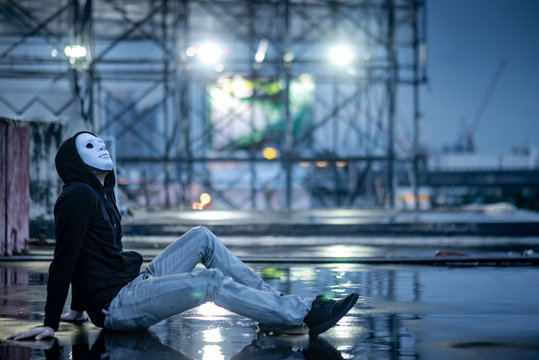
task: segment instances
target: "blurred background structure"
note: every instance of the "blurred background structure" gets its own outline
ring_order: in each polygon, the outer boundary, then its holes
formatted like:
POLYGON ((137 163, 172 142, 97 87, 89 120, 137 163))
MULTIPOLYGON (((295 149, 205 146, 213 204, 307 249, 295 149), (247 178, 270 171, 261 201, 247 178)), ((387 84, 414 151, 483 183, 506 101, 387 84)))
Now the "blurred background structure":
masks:
POLYGON ((82 129, 89 129, 107 140, 117 165, 120 204, 126 210, 140 208, 273 210, 279 209, 370 208, 428 209, 432 207, 486 202, 509 201, 520 207, 537 208, 538 158, 532 148, 509 156, 487 156, 475 154, 472 135, 504 70, 505 61, 501 61, 460 145, 443 154, 428 154, 420 143, 421 107, 420 88, 427 83, 426 1, 406 0, 267 0, 263 1, 207 0, 116 1, 112 0, 1 0, 0 5, 0 116, 30 122, 31 219, 49 218, 59 185, 51 163, 60 140, 82 129))
MULTIPOLYGON (((1 1, 0 111, 4 116, 34 122, 33 137, 44 143, 55 143, 79 129, 88 128, 108 140, 115 153, 122 205, 185 208, 266 209, 334 207, 389 207, 395 202, 396 168, 406 169, 412 184, 417 184, 418 128, 409 139, 400 139, 395 136, 396 90, 411 92, 416 112, 409 114, 419 126, 419 87, 426 81, 425 52, 425 5, 423 1, 393 0, 367 1, 306 1, 284 0, 262 1, 111 1, 105 0, 1 1)), ((34 191, 47 191, 53 178, 35 185, 34 191)), ((41 149, 37 155, 49 161, 41 149)))

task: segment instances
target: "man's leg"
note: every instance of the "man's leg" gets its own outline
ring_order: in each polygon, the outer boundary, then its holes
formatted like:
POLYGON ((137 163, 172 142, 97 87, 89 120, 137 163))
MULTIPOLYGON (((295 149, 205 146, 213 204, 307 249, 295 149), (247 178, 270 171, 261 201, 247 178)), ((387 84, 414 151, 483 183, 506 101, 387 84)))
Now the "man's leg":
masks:
POLYGON ((260 322, 288 325, 300 325, 312 306, 313 299, 305 299, 295 295, 281 296, 276 292, 252 288, 239 283, 216 269, 208 269, 195 274, 187 273, 157 277, 142 275, 124 287, 110 304, 105 322, 105 328, 120 330, 133 330, 146 328, 166 318, 183 312, 209 301, 213 301, 217 305, 238 314, 260 322))
POLYGON ((264 281, 226 248, 222 242, 210 231, 204 227, 196 227, 189 231, 155 257, 144 271, 153 277, 190 272, 199 262, 208 268, 213 268, 218 269, 226 276, 230 277, 236 282, 260 290, 275 292, 276 290, 264 281))

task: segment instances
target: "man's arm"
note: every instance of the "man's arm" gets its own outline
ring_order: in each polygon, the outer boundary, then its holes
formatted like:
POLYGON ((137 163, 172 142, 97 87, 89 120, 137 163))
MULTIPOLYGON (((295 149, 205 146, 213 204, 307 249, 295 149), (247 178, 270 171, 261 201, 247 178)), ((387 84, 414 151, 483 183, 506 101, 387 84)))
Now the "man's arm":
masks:
POLYGON ((93 203, 93 196, 88 190, 81 188, 76 188, 63 194, 56 204, 55 211, 55 228, 56 244, 53 260, 49 269, 49 277, 47 287, 47 300, 45 308, 45 315, 44 326, 57 331, 61 314, 68 294, 69 286, 79 253, 83 243, 84 238, 90 226, 93 203))
POLYGON ((11 340, 33 339, 39 340, 53 336, 59 325, 61 315, 67 296, 72 275, 85 235, 89 228, 92 210, 92 196, 90 192, 79 188, 65 194, 58 201, 55 207, 55 229, 56 243, 53 260, 49 268, 49 277, 47 287, 47 298, 46 302, 44 326, 11 335, 7 338, 11 340))

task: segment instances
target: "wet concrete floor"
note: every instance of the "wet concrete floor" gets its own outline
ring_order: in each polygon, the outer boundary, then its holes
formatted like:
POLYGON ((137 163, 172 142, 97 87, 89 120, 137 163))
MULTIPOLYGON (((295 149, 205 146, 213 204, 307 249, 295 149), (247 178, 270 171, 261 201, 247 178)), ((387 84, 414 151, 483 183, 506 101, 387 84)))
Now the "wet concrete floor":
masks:
POLYGON ((140 359, 295 359, 539 359, 539 268, 531 266, 489 267, 447 267, 407 265, 297 264, 248 264, 258 273, 282 292, 310 296, 325 293, 338 297, 353 291, 360 293, 360 301, 338 324, 315 340, 303 335, 271 337, 258 332, 256 323, 209 303, 155 325, 149 331, 137 333, 106 332, 87 323, 80 326, 64 323, 56 334, 56 340, 15 342, 5 340, 8 334, 42 324, 48 262, 0 262, 0 359, 80 359, 85 358, 140 359))

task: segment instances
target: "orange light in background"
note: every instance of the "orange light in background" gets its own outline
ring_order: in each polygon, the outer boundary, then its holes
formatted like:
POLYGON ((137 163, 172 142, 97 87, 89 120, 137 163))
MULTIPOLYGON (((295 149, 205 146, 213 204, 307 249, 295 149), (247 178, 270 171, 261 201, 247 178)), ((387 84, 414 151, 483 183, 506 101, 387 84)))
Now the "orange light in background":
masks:
POLYGON ((211 201, 211 196, 207 193, 202 193, 200 196, 200 202, 205 205, 210 203, 211 201))
POLYGON ((193 202, 192 205, 193 210, 201 210, 204 208, 200 205, 202 204, 198 202, 193 202))
POLYGON ((344 161, 337 161, 336 164, 336 166, 341 168, 346 166, 348 164, 344 161))
POLYGON ((317 163, 316 161, 316 166, 322 168, 327 167, 328 163, 325 161, 318 161, 317 163))
POLYGON ((264 158, 268 160, 272 160, 276 158, 278 156, 278 152, 275 148, 271 147, 267 147, 263 149, 262 154, 264 158))
POLYGON ((203 210, 205 206, 209 204, 211 201, 211 196, 207 193, 202 193, 200 196, 200 202, 193 202, 192 207, 195 210, 203 210))
POLYGON ((299 162, 299 166, 304 167, 308 167, 310 166, 310 162, 299 162))

